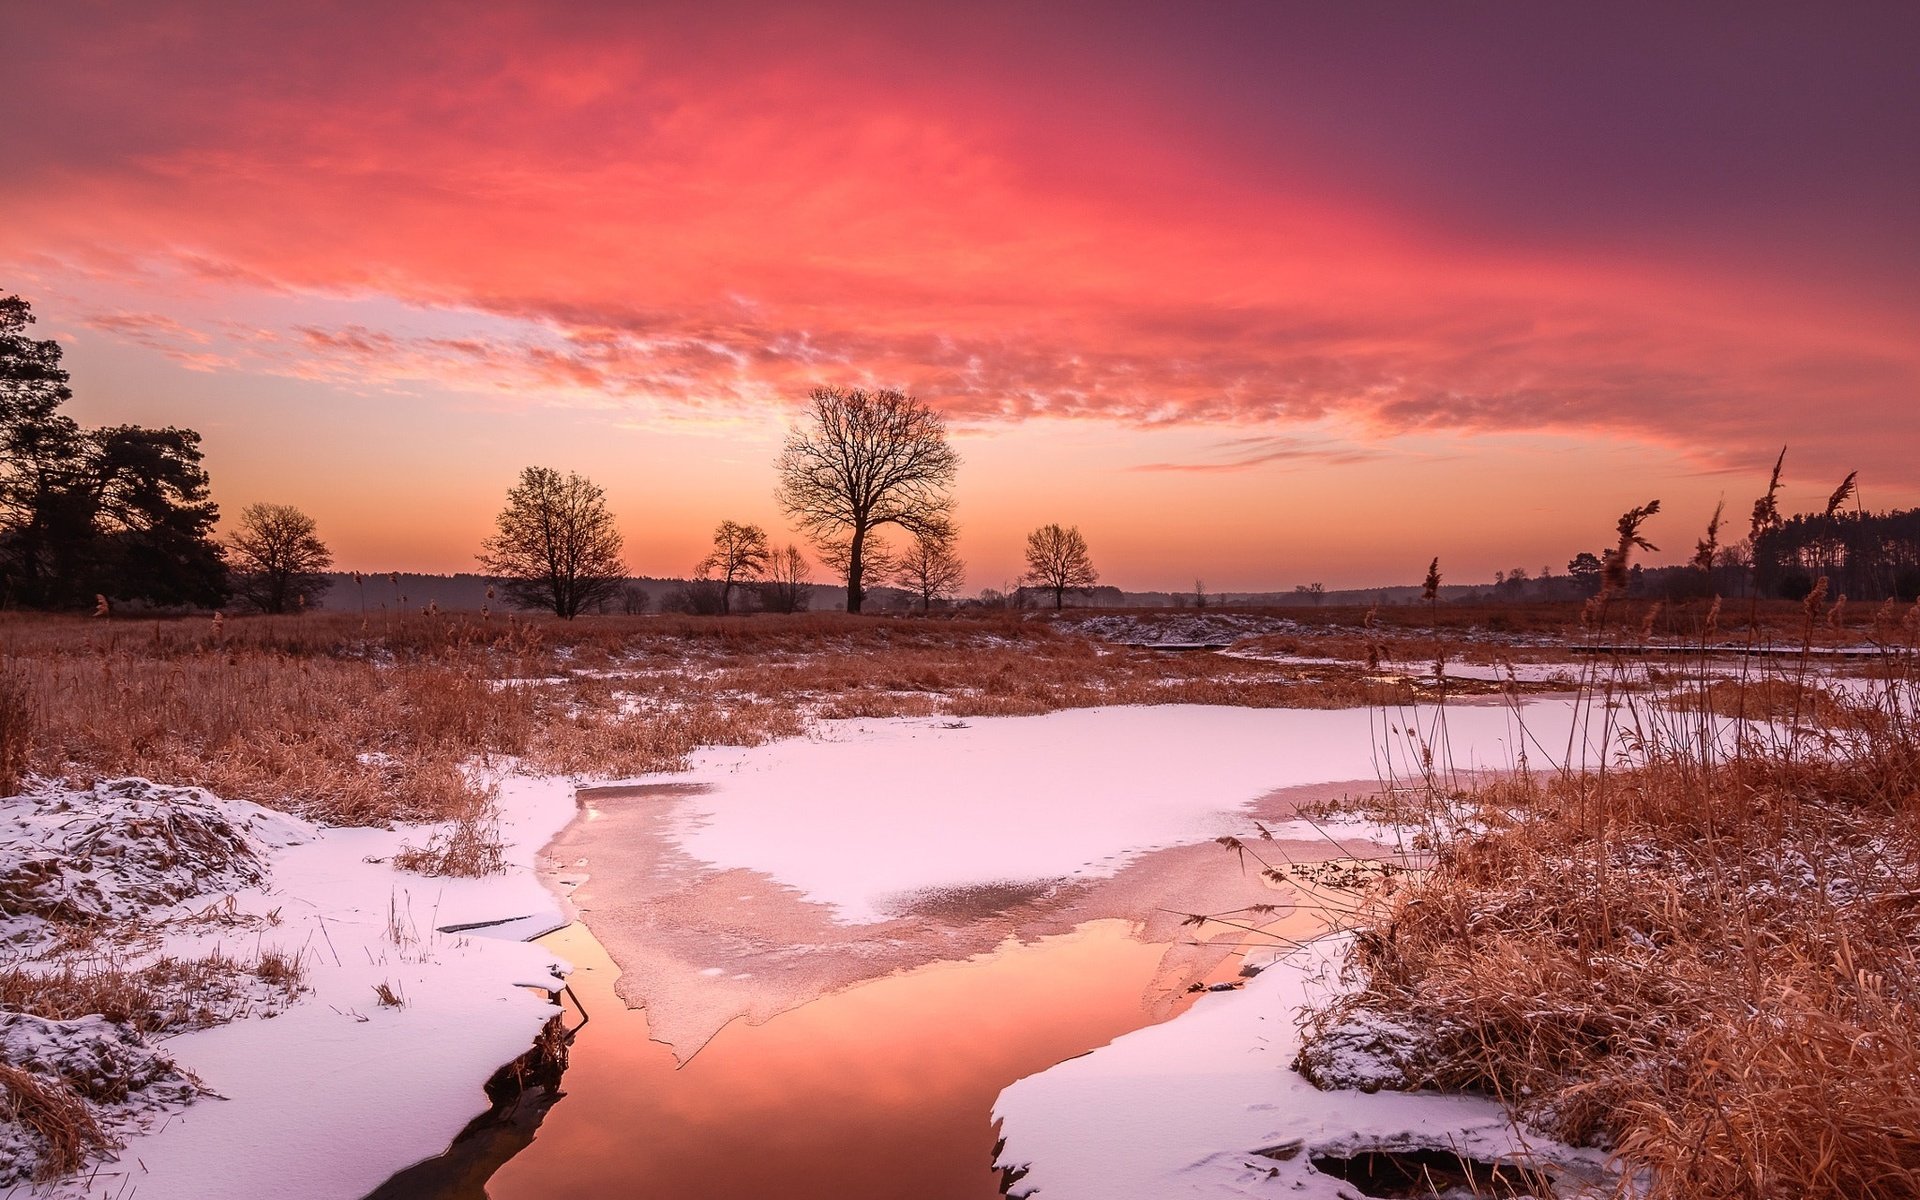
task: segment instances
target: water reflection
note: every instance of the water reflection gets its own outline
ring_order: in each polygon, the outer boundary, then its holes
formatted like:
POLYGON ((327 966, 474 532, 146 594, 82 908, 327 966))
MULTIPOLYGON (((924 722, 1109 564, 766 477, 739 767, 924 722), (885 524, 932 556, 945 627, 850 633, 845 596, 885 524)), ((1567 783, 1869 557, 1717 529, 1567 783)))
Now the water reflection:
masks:
MULTIPOLYGON (((988 1110, 1000 1090, 1015 1079, 1102 1044, 1150 1020, 1143 999, 1166 947, 1135 941, 1128 921, 1105 920, 1029 943, 1008 940, 991 954, 962 962, 939 963, 862 984, 794 1009, 756 1027, 736 1021, 679 1070, 668 1048, 649 1040, 645 1012, 626 1009, 612 989, 618 971, 588 931, 577 925, 541 940, 576 964, 572 985, 591 1019, 578 1035, 559 1099, 533 1133, 533 1143, 499 1168, 485 1188, 497 1200, 552 1200, 552 1196, 658 1196, 990 1198, 999 1195, 988 1110)), ((1236 964, 1230 959, 1211 978, 1230 977, 1236 964)), ((421 1195, 470 1196, 472 1191, 442 1190, 421 1195)))

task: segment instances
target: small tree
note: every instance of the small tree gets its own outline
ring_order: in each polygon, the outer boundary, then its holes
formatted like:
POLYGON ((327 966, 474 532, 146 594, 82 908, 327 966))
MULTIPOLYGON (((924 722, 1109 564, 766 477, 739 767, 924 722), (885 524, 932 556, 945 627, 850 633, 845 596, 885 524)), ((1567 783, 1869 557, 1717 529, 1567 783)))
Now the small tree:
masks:
POLYGON ((950 492, 960 459, 948 444, 941 419, 916 398, 894 390, 866 391, 824 387, 813 390, 808 414, 789 434, 777 463, 779 503, 828 560, 839 563, 847 589, 847 611, 860 612, 869 565, 869 540, 874 531, 891 523, 916 536, 946 526, 951 508, 950 492))
POLYGON ((1098 574, 1092 564, 1086 542, 1076 527, 1064 528, 1057 524, 1049 524, 1033 531, 1027 540, 1026 559, 1029 568, 1025 582, 1053 593, 1057 610, 1063 607, 1064 596, 1068 591, 1087 592, 1098 582, 1098 574))
POLYGON ((791 544, 773 553, 757 589, 763 608, 771 612, 790 613, 805 611, 809 604, 813 588, 810 564, 798 546, 791 544))
POLYGON ((950 597, 957 592, 965 578, 965 564, 954 552, 954 538, 949 528, 922 533, 901 557, 898 579, 920 597, 923 611, 930 611, 932 602, 950 597))
POLYGON ((736 586, 756 582, 768 564, 771 554, 766 532, 758 526, 726 520, 716 527, 712 552, 696 566, 696 572, 703 577, 714 577, 720 586, 720 613, 731 612, 731 593, 736 586))
POLYGON ((227 538, 236 595, 266 613, 284 613, 300 602, 313 603, 331 586, 332 581, 324 572, 333 564, 329 548, 317 537, 315 521, 295 506, 257 502, 241 511, 235 530, 227 538))
POLYGON ((509 492, 507 504, 497 519, 497 533, 485 541, 478 559, 485 571, 501 579, 507 598, 522 608, 546 608, 565 620, 616 597, 627 573, 621 559, 622 539, 605 504, 604 491, 577 473, 561 474, 548 468, 528 467, 521 474, 519 484, 509 492))
POLYGON ((1581 551, 1567 563, 1568 575, 1573 581, 1582 596, 1591 596, 1598 593, 1602 583, 1603 565, 1600 556, 1588 551, 1581 551))

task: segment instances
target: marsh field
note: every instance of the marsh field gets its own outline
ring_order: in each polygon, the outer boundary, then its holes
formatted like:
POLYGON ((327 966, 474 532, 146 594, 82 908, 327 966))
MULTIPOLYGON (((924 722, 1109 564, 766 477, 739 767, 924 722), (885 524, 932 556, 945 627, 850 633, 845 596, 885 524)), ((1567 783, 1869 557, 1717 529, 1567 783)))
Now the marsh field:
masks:
POLYGON ((967 616, 532 617, 377 612, 221 619, 0 617, 0 767, 10 799, 0 817, 0 1185, 21 1196, 479 1196, 752 1194, 802 1196, 1902 1196, 1919 1188, 1920 783, 1915 606, 1839 609, 1809 601, 1014 611, 967 616))

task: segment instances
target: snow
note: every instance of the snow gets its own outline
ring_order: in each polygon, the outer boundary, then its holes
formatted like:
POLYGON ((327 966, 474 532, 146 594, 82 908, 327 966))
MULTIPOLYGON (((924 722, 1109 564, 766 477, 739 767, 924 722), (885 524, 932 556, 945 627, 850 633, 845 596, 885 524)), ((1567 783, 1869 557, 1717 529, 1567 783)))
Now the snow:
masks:
MULTIPOLYGON (((18 1012, 0 1012, 0 1062, 28 1071, 59 1092, 95 1099, 94 1116, 108 1132, 123 1134, 141 1129, 173 1107, 191 1102, 202 1092, 192 1079, 130 1029, 95 1015, 60 1022, 18 1012)), ((0 1120, 0 1188, 29 1180, 47 1150, 45 1138, 27 1125, 0 1120)))
MULTIPOLYGON (((129 1139, 116 1164, 29 1193, 63 1198, 137 1193, 144 1200, 221 1200, 272 1196, 295 1200, 347 1200, 367 1194, 396 1170, 437 1153, 487 1104, 482 1085, 498 1067, 522 1054, 555 1009, 537 989, 552 989, 563 966, 540 946, 472 933, 441 934, 438 927, 514 919, 520 932, 565 920, 533 870, 536 852, 574 816, 573 785, 562 779, 509 778, 496 792, 508 871, 482 879, 432 879, 398 872, 387 861, 403 844, 418 844, 434 827, 324 828, 273 814, 280 836, 253 844, 265 873, 231 893, 244 933, 198 921, 159 925, 166 953, 200 955, 219 945, 248 956, 273 948, 303 957, 312 994, 271 1019, 252 1017, 166 1039, 163 1051, 220 1098, 203 1098, 129 1139), (381 1007, 373 990, 384 983, 405 999, 402 1008, 381 1007)), ((210 893, 145 913, 149 922, 179 916, 221 898, 210 893)))
MULTIPOLYGON (((937 888, 1108 876, 1145 851, 1247 832, 1246 808, 1264 795, 1295 785, 1415 776, 1422 742, 1434 739, 1432 710, 1379 712, 1165 705, 1070 710, 1037 716, 953 720, 908 718, 822 722, 813 738, 697 752, 690 773, 653 778, 681 786, 670 837, 691 857, 716 868, 756 870, 828 906, 845 923, 874 923, 897 914, 903 899, 937 888)), ((1450 706, 1437 759, 1463 770, 1509 768, 1522 750, 1536 766, 1565 751, 1574 708, 1563 700, 1527 705, 1524 739, 1511 709, 1498 705, 1450 706)), ((1321 833, 1306 826, 1274 834, 1312 839, 1321 833)))
POLYGON ((105 781, 83 791, 52 790, 6 800, 0 813, 0 945, 15 955, 35 948, 51 936, 51 918, 79 925, 124 919, 204 893, 232 890, 261 882, 267 872, 263 856, 272 849, 312 838, 310 825, 250 803, 223 801, 200 788, 159 786, 140 778, 105 781))
POLYGON ((1295 1014, 1312 997, 1324 996, 1346 943, 1329 937, 1274 962, 1239 990, 1203 995, 1191 1010, 1172 1021, 1127 1034, 1106 1046, 1016 1082, 1002 1092, 993 1109, 1005 1139, 996 1166, 1024 1173, 1011 1185, 1010 1196, 1040 1195, 1046 1200, 1164 1200, 1169 1197, 1285 1196, 1329 1200, 1353 1195, 1341 1181, 1315 1169, 1310 1159, 1323 1153, 1344 1156, 1375 1149, 1436 1149, 1486 1161, 1517 1158, 1562 1175, 1557 1194, 1574 1195, 1580 1183, 1603 1184, 1602 1154, 1521 1136, 1500 1106, 1489 1098, 1431 1093, 1320 1091, 1289 1067, 1300 1047, 1295 1014))

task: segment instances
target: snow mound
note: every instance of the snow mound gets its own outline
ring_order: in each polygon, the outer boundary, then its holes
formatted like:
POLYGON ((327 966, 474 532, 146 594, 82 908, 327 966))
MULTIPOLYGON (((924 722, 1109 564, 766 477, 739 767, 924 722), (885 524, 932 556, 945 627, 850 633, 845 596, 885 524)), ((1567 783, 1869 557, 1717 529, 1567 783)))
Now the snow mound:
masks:
MULTIPOLYGON (((35 1084, 55 1098, 82 1102, 105 1134, 142 1127, 154 1116, 189 1103, 204 1093, 197 1081, 133 1031, 97 1015, 59 1022, 22 1013, 0 1012, 0 1061, 32 1076, 35 1084)), ((34 1125, 28 1099, 10 1086, 0 1086, 0 1188, 31 1180, 51 1149, 46 1135, 34 1125)))
POLYGON ((267 878, 266 850, 312 839, 314 830, 304 822, 243 801, 225 801, 200 788, 163 786, 138 777, 105 781, 83 791, 52 790, 0 801, 0 944, 23 950, 49 936, 52 922, 84 924, 131 919, 196 896, 228 892, 261 883, 267 878))
POLYGON ((1411 1076, 1409 1068, 1420 1046, 1420 1037, 1411 1027, 1369 1010, 1353 1010, 1342 1021, 1323 1030, 1304 1044, 1294 1063, 1294 1069, 1321 1090, 1351 1089, 1366 1093, 1407 1088, 1411 1076))

